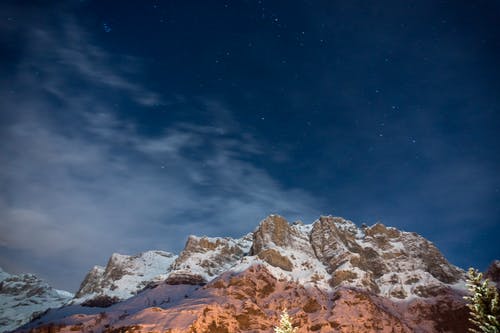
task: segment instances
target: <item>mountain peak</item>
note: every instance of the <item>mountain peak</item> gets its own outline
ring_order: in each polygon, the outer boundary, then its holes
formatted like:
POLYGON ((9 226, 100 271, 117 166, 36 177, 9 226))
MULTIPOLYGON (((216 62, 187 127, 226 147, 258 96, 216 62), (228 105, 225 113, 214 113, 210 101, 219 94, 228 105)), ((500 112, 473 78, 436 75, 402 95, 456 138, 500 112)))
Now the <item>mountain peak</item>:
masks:
POLYGON ((113 253, 108 261, 106 267, 94 266, 85 277, 76 295, 75 302, 98 306, 104 304, 111 304, 114 302, 131 297, 144 288, 150 283, 166 279, 170 267, 177 257, 171 253, 157 250, 144 252, 134 255, 126 255, 113 253), (92 302, 91 299, 99 299, 99 302, 92 302))
POLYGON ((251 250, 251 255, 256 255, 265 249, 273 246, 284 247, 289 247, 292 236, 296 233, 294 230, 284 218, 278 215, 272 214, 261 221, 258 227, 253 233, 253 242, 251 250))
POLYGON ((234 269, 241 270, 255 262, 263 262, 277 278, 296 280, 305 285, 313 285, 329 291, 339 287, 355 287, 386 297, 401 299, 431 295, 438 289, 454 284, 459 285, 464 278, 464 272, 449 263, 432 243, 415 233, 406 232, 377 223, 369 227, 358 227, 352 222, 341 217, 321 216, 311 224, 296 223, 291 224, 282 216, 273 214, 263 219, 254 232, 237 239, 226 237, 189 236, 182 252, 177 256, 161 251, 149 251, 133 256, 113 254, 105 268, 96 266, 89 272, 77 294, 80 303, 96 296, 106 295, 118 301, 132 296, 153 281, 165 280, 172 284, 191 282, 196 285, 207 283, 226 271, 234 269))
MULTIPOLYGON (((261 221, 254 231, 240 238, 196 236, 189 236, 179 257, 164 251, 148 251, 133 256, 113 254, 105 267, 96 266, 88 272, 74 302, 92 306, 105 306, 121 302, 106 312, 107 319, 116 329, 141 326, 174 332, 194 331, 212 331, 224 328, 242 332, 259 331, 267 332, 283 307, 291 309, 303 331, 329 332, 333 329, 339 331, 390 332, 390 328, 397 327, 399 332, 413 332, 418 328, 422 332, 459 332, 456 327, 467 327, 462 321, 449 319, 457 313, 463 320, 467 312, 462 297, 465 292, 463 271, 449 263, 433 244, 418 234, 399 230, 380 223, 361 227, 341 217, 321 216, 311 224, 295 223, 291 224, 282 216, 270 215, 261 221), (360 311, 367 316, 359 318, 360 311)), ((489 274, 493 277, 500 269, 500 264, 495 263, 489 274)), ((80 317, 75 317, 75 322, 85 326, 80 317)), ((95 323, 97 319, 90 316, 89 320, 95 323)))
POLYGON ((33 274, 10 274, 0 269, 0 332, 13 330, 17 327, 26 323, 51 308, 59 308, 68 302, 74 295, 70 293, 54 289, 45 282, 33 274))

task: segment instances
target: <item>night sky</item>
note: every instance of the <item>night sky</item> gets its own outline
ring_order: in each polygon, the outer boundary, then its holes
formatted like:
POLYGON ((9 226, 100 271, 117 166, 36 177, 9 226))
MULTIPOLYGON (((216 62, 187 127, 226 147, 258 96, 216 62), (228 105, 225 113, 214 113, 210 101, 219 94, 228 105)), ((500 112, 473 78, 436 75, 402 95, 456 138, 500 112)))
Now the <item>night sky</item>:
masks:
POLYGON ((104 265, 112 252, 131 254, 152 249, 180 252, 189 234, 238 237, 249 232, 269 213, 277 213, 292 221, 312 222, 320 215, 342 216, 358 224, 380 222, 408 231, 415 231, 434 242, 451 262, 465 269, 472 265, 484 270, 493 259, 500 258, 500 146, 500 1, 400 1, 95 1, 1 1, 0 15, 0 266, 9 272, 34 272, 56 287, 75 291, 87 271, 95 264, 104 265))

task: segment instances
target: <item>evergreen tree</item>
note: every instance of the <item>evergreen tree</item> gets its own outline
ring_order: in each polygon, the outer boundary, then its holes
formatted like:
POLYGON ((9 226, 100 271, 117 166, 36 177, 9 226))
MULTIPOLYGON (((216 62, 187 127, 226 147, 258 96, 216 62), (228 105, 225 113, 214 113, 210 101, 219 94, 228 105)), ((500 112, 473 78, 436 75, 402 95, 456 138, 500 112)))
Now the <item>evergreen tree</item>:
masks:
POLYGON ((298 329, 293 327, 286 309, 282 311, 282 314, 280 319, 280 323, 279 327, 275 327, 274 330, 275 333, 295 333, 298 329))
POLYGON ((468 301, 467 305, 470 311, 471 316, 470 320, 476 327, 469 330, 475 333, 500 333, 500 301, 497 289, 491 285, 488 279, 483 279, 483 275, 471 267, 468 272, 467 287, 471 295, 463 297, 468 301))

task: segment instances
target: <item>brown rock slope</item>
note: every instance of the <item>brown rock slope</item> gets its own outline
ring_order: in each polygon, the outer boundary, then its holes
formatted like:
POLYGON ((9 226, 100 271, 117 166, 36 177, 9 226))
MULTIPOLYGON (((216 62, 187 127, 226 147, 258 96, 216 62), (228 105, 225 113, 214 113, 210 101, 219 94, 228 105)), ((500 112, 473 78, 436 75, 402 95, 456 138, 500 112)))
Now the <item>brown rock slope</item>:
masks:
POLYGON ((391 301, 366 291, 341 288, 331 294, 316 288, 306 288, 294 282, 276 279, 264 266, 255 265, 240 273, 226 273, 203 287, 162 284, 133 298, 93 315, 76 314, 51 322, 37 322, 32 326, 19 331, 36 333, 49 332, 168 332, 172 333, 187 332, 227 333, 232 332, 272 332, 279 319, 282 309, 287 308, 299 332, 353 332, 467 332, 467 325, 464 306, 460 299, 452 294, 443 293, 438 298, 400 302, 391 301))
POLYGON ((214 333, 245 332, 273 332, 282 310, 286 308, 299 332, 333 332, 352 333, 367 332, 466 333, 468 328, 467 310, 462 297, 464 293, 464 272, 447 261, 433 244, 421 236, 379 224, 360 228, 348 220, 329 216, 322 217, 311 225, 296 224, 290 225, 283 217, 272 215, 262 221, 253 233, 238 239, 222 238, 190 237, 184 250, 168 269, 164 282, 149 284, 148 288, 131 298, 106 308, 69 308, 54 311, 23 328, 19 332, 159 332, 210 332, 214 333))

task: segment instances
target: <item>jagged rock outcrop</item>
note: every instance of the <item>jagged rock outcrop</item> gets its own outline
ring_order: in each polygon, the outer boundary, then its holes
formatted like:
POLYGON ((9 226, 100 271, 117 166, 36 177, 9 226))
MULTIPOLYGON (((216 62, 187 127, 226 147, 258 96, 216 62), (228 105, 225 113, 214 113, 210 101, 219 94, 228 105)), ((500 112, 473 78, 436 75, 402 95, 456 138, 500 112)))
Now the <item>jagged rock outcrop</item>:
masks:
POLYGON ((83 281, 75 297, 74 303, 80 303, 86 306, 95 306, 102 307, 111 305, 121 300, 129 298, 153 282, 166 280, 172 264, 177 257, 169 252, 159 251, 149 251, 132 256, 117 254, 113 254, 108 261, 106 267, 94 266, 89 272, 83 281))
POLYGON ((206 283, 215 277, 238 263, 242 257, 248 254, 251 244, 251 239, 249 234, 239 239, 225 238, 213 237, 215 238, 203 237, 189 236, 185 246, 183 250, 173 264, 171 275, 183 275, 181 276, 193 275, 194 280, 198 280, 200 276, 206 283))
MULTIPOLYGON (((161 264, 163 274, 143 276, 138 285, 136 278, 147 265, 134 264, 141 255, 133 259, 127 256, 113 255, 106 268, 96 267, 88 273, 80 291, 84 295, 107 296, 101 300, 108 302, 110 297, 130 298, 106 310, 84 315, 66 310, 52 313, 50 318, 43 317, 20 331, 43 332, 99 331, 107 333, 131 331, 142 332, 270 332, 277 323, 282 309, 287 308, 300 332, 412 332, 427 333, 448 332, 459 333, 468 331, 467 310, 462 296, 465 292, 463 271, 449 263, 433 244, 417 234, 398 230, 379 223, 359 228, 353 223, 340 217, 322 216, 310 226, 298 223, 290 225, 282 216, 272 215, 262 221, 253 233, 239 239, 190 236, 178 258, 170 256, 169 261, 161 264), (136 295, 139 284, 149 286, 136 295)), ((488 273, 492 277, 497 276, 497 265, 488 273)))
POLYGON ((314 252, 309 240, 309 227, 299 223, 291 225, 282 217, 278 215, 270 215, 261 222, 253 234, 253 241, 250 253, 265 262, 286 272, 289 272, 288 277, 304 274, 304 272, 311 271, 309 275, 321 276, 325 276, 325 272, 324 267, 320 267, 320 263, 315 256, 314 252))
POLYGON ((296 232, 283 217, 276 215, 271 215, 263 220, 253 234, 253 241, 251 251, 251 255, 256 255, 264 249, 274 245, 278 247, 290 247, 293 236, 297 236, 296 232))
POLYGON ((341 285, 354 286, 361 288, 366 288, 375 293, 386 296, 404 299, 412 295, 421 297, 425 297, 434 293, 445 284, 452 284, 464 280, 464 272, 447 261, 432 243, 415 233, 404 232, 378 223, 370 227, 359 228, 351 222, 341 218, 329 217, 321 217, 313 226, 310 236, 312 246, 317 257, 326 266, 328 271, 332 276, 330 283, 333 287, 341 285))
MULTIPOLYGON (((336 270, 339 266, 347 261, 351 253, 360 253, 364 250, 355 240, 358 231, 355 225, 341 218, 325 217, 321 217, 314 224, 310 236, 310 241, 316 257, 327 267, 330 273, 336 270)), ((366 259, 377 258, 376 254, 366 250, 366 259)))
POLYGON ((291 272, 293 268, 293 264, 289 258, 288 260, 288 257, 281 255, 277 250, 273 249, 265 249, 267 250, 260 251, 258 254, 258 258, 262 259, 263 260, 272 266, 277 267, 283 270, 291 272))
POLYGON ((12 275, 5 272, 0 268, 0 332, 10 331, 26 323, 39 316, 51 308, 58 308, 69 302, 73 296, 72 294, 64 291, 54 289, 33 274, 28 274, 12 275))
POLYGON ((435 246, 433 243, 415 233, 402 233, 400 239, 401 243, 404 244, 404 253, 406 257, 417 263, 419 269, 430 273, 435 278, 444 283, 455 283, 464 278, 464 271, 450 264, 435 246))
POLYGON ((205 278, 200 275, 191 273, 186 273, 172 272, 165 281, 166 284, 173 285, 204 285, 208 282, 205 278))
POLYGON ((98 266, 94 266, 87 274, 81 284, 79 289, 75 295, 76 298, 80 298, 90 294, 99 294, 103 289, 104 282, 105 276, 104 278, 105 268, 98 266))
POLYGON ((344 286, 365 289, 382 296, 404 299, 412 296, 429 297, 438 293, 443 286, 463 280, 463 271, 448 263, 433 244, 417 234, 405 232, 379 224, 368 227, 359 228, 353 223, 340 217, 322 216, 311 225, 296 224, 291 225, 280 215, 271 215, 262 221, 254 232, 239 239, 189 236, 183 251, 178 257, 159 251, 151 251, 135 256, 112 255, 106 268, 96 266, 89 272, 77 294, 77 300, 81 303, 98 296, 102 299, 107 296, 106 300, 121 300, 130 297, 149 284, 168 279, 169 283, 190 283, 198 285, 205 284, 222 273, 240 264, 247 264, 257 258, 275 268, 274 272, 279 278, 296 279, 305 286, 309 284, 326 289, 344 286))
POLYGON ((190 236, 187 241, 184 249, 178 256, 162 251, 149 251, 131 256, 113 253, 105 267, 96 266, 91 269, 83 281, 73 302, 92 307, 105 307, 133 296, 145 288, 154 286, 163 281, 172 284, 184 284, 203 285, 218 275, 236 264, 243 256, 248 254, 251 244, 251 238, 249 234, 240 239, 222 238, 214 238, 190 236))

